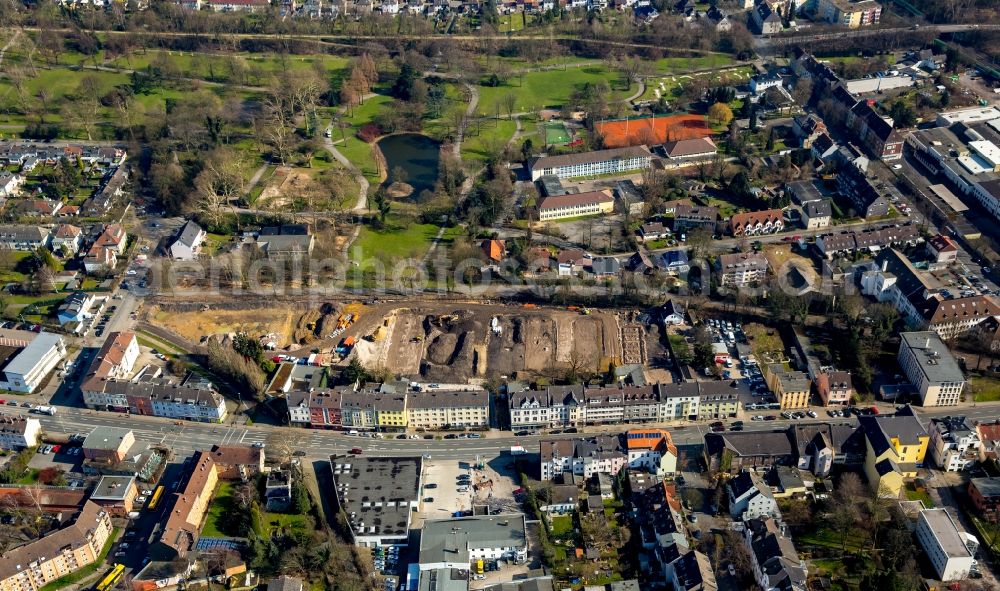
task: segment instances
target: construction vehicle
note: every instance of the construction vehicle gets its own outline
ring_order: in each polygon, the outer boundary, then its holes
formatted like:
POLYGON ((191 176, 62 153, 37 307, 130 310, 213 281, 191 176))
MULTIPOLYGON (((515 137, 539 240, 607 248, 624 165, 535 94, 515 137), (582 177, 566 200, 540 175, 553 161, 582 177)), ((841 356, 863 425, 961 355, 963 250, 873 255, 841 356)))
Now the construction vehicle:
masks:
POLYGON ((526 309, 536 309, 538 305, 531 303, 524 303, 526 304, 522 304, 522 307, 526 309))
POLYGON ((577 306, 567 306, 567 310, 569 311, 576 312, 580 310, 581 309, 577 306))
POLYGON ((581 316, 582 315, 590 315, 591 311, 590 312, 589 308, 584 307, 580 309, 581 316))

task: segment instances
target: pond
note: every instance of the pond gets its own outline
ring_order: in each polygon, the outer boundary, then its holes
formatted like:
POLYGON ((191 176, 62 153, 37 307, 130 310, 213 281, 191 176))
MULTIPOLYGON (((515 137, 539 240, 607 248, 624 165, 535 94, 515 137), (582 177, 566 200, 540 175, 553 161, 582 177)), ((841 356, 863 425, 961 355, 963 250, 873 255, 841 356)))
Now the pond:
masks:
POLYGON ((401 182, 410 185, 412 189, 411 196, 416 197, 424 190, 433 191, 439 173, 440 143, 422 134, 408 133, 387 136, 379 141, 378 145, 385 159, 388 176, 383 186, 388 187, 394 183, 401 182))

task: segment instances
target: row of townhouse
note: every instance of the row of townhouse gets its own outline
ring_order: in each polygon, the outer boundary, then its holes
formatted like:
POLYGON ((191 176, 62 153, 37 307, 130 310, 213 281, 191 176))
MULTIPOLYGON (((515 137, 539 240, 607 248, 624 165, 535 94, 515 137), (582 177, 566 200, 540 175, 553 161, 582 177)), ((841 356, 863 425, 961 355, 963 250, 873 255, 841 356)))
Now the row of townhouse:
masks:
POLYGON ((922 240, 919 229, 915 224, 908 223, 900 225, 890 225, 880 229, 824 234, 816 238, 816 247, 825 258, 830 259, 837 257, 851 255, 860 251, 874 252, 897 246, 913 246, 922 240))
POLYGON ((770 209, 766 210, 738 213, 731 216, 729 224, 729 233, 735 237, 744 236, 753 236, 778 233, 784 230, 784 212, 780 209, 770 209))
POLYGON ((135 334, 130 332, 115 332, 110 334, 92 362, 87 374, 80 386, 85 404, 88 408, 102 410, 126 411, 134 414, 219 423, 228 415, 224 398, 217 392, 203 384, 178 384, 160 376, 158 372, 147 368, 133 377, 132 373, 139 356, 139 348, 135 334))
POLYGON ((120 166, 126 159, 128 152, 123 148, 109 146, 95 146, 73 145, 62 147, 55 147, 49 144, 21 143, 13 143, 0 146, 0 163, 10 166, 19 166, 23 170, 29 171, 40 164, 55 165, 61 158, 65 157, 71 160, 77 160, 86 164, 95 164, 105 166, 120 166))
POLYGON ((640 386, 552 386, 542 390, 531 390, 509 394, 509 411, 512 429, 623 423, 660 422, 681 419, 702 419, 735 417, 739 411, 739 394, 747 388, 742 384, 723 381, 714 381, 640 386))
POLYGON ((286 399, 290 423, 296 426, 326 429, 372 430, 401 431, 409 428, 429 430, 454 429, 480 429, 490 426, 489 394, 486 390, 415 392, 394 393, 346 388, 288 392, 286 399))

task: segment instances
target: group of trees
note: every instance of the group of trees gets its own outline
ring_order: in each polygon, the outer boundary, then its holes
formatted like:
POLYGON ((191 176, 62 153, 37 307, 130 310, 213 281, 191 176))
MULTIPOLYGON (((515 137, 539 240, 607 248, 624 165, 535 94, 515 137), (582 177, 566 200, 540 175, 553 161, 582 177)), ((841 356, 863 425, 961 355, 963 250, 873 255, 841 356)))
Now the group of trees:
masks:
POLYGON ((211 339, 207 344, 205 358, 206 366, 209 370, 232 383, 233 388, 248 395, 258 401, 262 401, 266 384, 266 377, 257 361, 245 356, 233 348, 222 344, 215 339, 211 339))

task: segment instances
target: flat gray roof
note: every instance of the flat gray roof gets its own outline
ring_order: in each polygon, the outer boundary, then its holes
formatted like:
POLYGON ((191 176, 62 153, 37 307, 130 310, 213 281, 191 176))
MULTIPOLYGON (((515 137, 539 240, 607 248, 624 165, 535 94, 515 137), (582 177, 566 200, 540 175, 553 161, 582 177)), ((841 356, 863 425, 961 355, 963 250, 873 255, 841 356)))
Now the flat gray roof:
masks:
POLYGON ((919 332, 905 332, 900 335, 903 344, 912 350, 920 368, 927 380, 933 383, 956 382, 965 382, 965 377, 951 353, 938 334, 933 331, 923 331, 919 332))
POLYGON ((338 500, 346 514, 355 536, 406 537, 409 527, 411 504, 418 502, 421 485, 422 457, 387 458, 355 456, 333 456, 330 461, 338 500))
POLYGON ((469 549, 484 548, 513 548, 524 547, 527 543, 524 514, 505 514, 504 515, 480 516, 425 521, 421 537, 419 561, 423 564, 445 562, 460 563, 469 561, 469 549))
POLYGON ((43 356, 63 338, 59 335, 45 332, 37 334, 35 338, 16 355, 8 363, 3 369, 4 373, 24 375, 30 373, 35 367, 43 356))
POLYGON ((136 480, 134 476, 103 476, 91 494, 91 499, 98 500, 120 500, 124 499, 136 480))
POLYGON ((122 441, 131 431, 132 429, 111 427, 96 427, 84 440, 82 447, 86 449, 117 450, 122 441))
POLYGON ((941 549, 948 557, 961 558, 969 557, 970 553, 959 532, 960 531, 949 513, 944 509, 926 509, 920 512, 920 519, 926 521, 935 537, 941 549))
POLYGON ((469 587, 469 571, 463 569, 439 568, 420 572, 418 587, 418 591, 468 591, 469 587))

